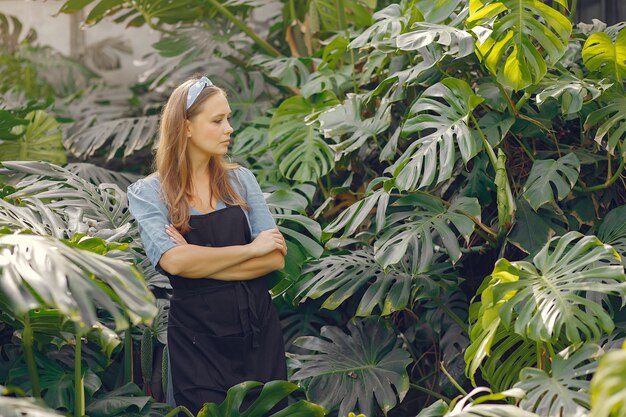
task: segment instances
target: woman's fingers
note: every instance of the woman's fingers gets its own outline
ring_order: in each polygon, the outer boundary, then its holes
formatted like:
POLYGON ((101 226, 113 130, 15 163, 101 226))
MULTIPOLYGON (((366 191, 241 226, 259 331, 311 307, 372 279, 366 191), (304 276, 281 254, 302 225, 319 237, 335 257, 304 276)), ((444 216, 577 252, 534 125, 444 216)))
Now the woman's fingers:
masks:
POLYGON ((186 240, 184 238, 173 225, 170 224, 165 226, 166 233, 168 234, 171 240, 172 240, 179 245, 183 245, 187 244, 186 240))

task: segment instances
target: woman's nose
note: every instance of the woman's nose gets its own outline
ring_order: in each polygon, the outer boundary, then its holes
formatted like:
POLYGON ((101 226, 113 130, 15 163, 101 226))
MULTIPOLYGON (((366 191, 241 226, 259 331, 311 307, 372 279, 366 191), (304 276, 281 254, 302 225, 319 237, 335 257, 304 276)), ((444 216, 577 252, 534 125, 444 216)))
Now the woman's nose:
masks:
POLYGON ((231 125, 229 121, 228 123, 227 121, 226 132, 230 134, 230 132, 231 134, 234 130, 231 125))

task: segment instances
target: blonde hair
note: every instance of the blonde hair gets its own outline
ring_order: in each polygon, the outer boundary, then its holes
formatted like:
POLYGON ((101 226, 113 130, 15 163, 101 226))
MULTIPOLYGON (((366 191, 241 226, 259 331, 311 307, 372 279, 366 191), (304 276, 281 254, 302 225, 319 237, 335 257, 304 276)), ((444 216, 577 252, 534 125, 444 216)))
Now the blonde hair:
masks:
MULTIPOLYGON (((200 112, 203 103, 212 96, 219 93, 226 95, 225 91, 215 86, 205 87, 188 110, 185 109, 188 90, 198 79, 190 79, 179 86, 173 91, 162 111, 160 125, 159 140, 155 158, 156 170, 160 179, 162 195, 169 211, 170 219, 174 227, 184 234, 190 230, 189 217, 190 202, 193 196, 193 181, 190 173, 191 167, 187 151, 189 139, 186 134, 186 121, 190 120, 200 112)), ((248 205, 235 190, 230 182, 228 172, 240 165, 225 162, 222 156, 212 156, 208 163, 209 180, 211 195, 229 205, 239 205, 248 211, 248 205)))

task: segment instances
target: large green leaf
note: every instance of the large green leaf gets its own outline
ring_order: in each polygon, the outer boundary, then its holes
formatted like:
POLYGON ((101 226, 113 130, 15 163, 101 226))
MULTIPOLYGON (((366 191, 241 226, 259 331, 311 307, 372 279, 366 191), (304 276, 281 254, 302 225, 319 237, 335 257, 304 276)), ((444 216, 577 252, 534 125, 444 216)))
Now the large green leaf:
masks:
POLYGON ((17 125, 13 127, 11 133, 18 136, 15 139, 4 137, 0 144, 0 160, 42 160, 51 162, 57 164, 64 164, 67 160, 63 146, 61 130, 59 124, 53 117, 42 110, 37 110, 27 114, 25 118, 29 123, 25 125, 17 125))
POLYGON ((45 203, 46 207, 61 215, 67 216, 69 223, 75 226, 70 227, 73 231, 86 232, 89 225, 97 229, 93 231, 96 236, 100 233, 121 228, 127 234, 132 219, 125 194, 117 185, 108 183, 95 185, 62 168, 48 163, 34 162, 3 162, 4 167, 16 172, 26 173, 31 175, 17 185, 17 191, 10 196, 21 199, 29 206, 36 206, 45 203), (86 229, 82 230, 78 223, 82 223, 86 229))
POLYGON ((351 22, 358 26, 369 26, 371 23, 371 13, 365 5, 368 1, 354 0, 346 0, 340 3, 333 0, 312 0, 309 2, 295 2, 296 5, 302 4, 304 5, 308 3, 309 11, 307 18, 312 20, 316 18, 317 22, 311 22, 311 26, 320 28, 325 31, 337 32, 346 28, 342 26, 338 9, 339 5, 343 5, 345 17, 351 22))
POLYGON ((368 27, 359 35, 350 42, 347 48, 382 47, 390 48, 395 46, 394 38, 410 25, 411 21, 410 8, 405 6, 404 10, 400 4, 390 4, 390 5, 374 14, 373 16, 375 23, 368 27))
POLYGON ((585 128, 589 129, 598 125, 595 136, 595 141, 602 145, 612 154, 616 148, 621 149, 621 157, 626 159, 626 97, 620 94, 608 95, 600 104, 600 108, 590 113, 585 122, 585 128))
POLYGON ((589 417, 626 417, 626 350, 623 349, 609 352, 600 358, 597 370, 591 382, 591 401, 592 407, 589 417))
POLYGON ((376 231, 381 231, 385 223, 384 217, 390 197, 388 192, 381 188, 362 199, 356 202, 338 215, 324 230, 327 233, 334 233, 345 228, 343 235, 348 236, 353 235, 368 217, 376 205, 376 231))
POLYGON ((14 140, 19 139, 22 134, 23 136, 23 128, 21 134, 17 134, 13 133, 14 127, 28 125, 29 121, 23 118, 11 111, 0 109, 0 137, 4 140, 14 140))
POLYGON ((151 397, 143 395, 143 391, 136 385, 132 383, 128 383, 111 391, 99 396, 88 404, 86 411, 90 417, 107 417, 113 415, 127 415, 133 411, 141 412, 153 399, 151 397))
POLYGON ((593 71, 600 71, 604 74, 610 75, 616 82, 621 82, 623 77, 626 77, 626 29, 622 29, 618 33, 614 40, 605 32, 599 32, 591 34, 587 39, 582 50, 582 55, 585 66, 593 71))
POLYGON ((0 282, 0 303, 5 311, 17 318, 23 317, 25 313, 34 308, 54 308, 59 310, 75 323, 81 333, 87 333, 97 321, 96 308, 105 310, 114 318, 116 329, 122 329, 128 326, 128 319, 134 324, 151 321, 157 312, 154 303, 154 298, 137 271, 129 264, 103 256, 70 247, 53 238, 39 236, 17 235, 0 235, 0 261, 2 278, 0 282))
MULTIPOLYGON (((44 393, 44 398, 47 404, 56 409, 73 410, 75 402, 74 379, 74 369, 62 365, 57 361, 46 358, 37 358, 41 389, 44 393)), ((103 385, 100 379, 89 367, 82 369, 83 384, 87 396, 91 396, 103 385)))
POLYGON ((17 206, 0 199, 0 225, 4 226, 16 231, 25 230, 29 230, 39 235, 49 236, 53 236, 60 239, 67 238, 67 226, 62 216, 51 210, 44 204, 36 199, 30 207, 17 206))
POLYGON ((109 149, 106 159, 111 160, 121 148, 125 149, 123 153, 124 157, 128 156, 154 142, 157 136, 159 116, 128 117, 95 123, 93 126, 88 127, 81 131, 75 133, 65 141, 70 145, 70 149, 74 155, 85 158, 92 156, 95 152, 107 145, 109 149))
POLYGON ((414 3, 416 8, 422 13, 426 22, 436 23, 440 23, 454 15, 453 13, 461 3, 466 3, 461 0, 416 0, 414 3))
MULTIPOLYGON (((445 273, 445 269, 450 267, 444 263, 433 267, 428 263, 417 266, 413 272, 406 267, 383 269, 375 260, 373 252, 365 250, 360 250, 344 255, 337 255, 324 258, 319 262, 306 268, 303 272, 313 272, 314 276, 300 282, 297 286, 298 296, 303 303, 307 298, 317 299, 330 293, 321 307, 332 310, 336 309, 349 298, 359 294, 362 288, 366 287, 356 312, 356 316, 370 316, 375 307, 380 310, 380 314, 384 316, 403 309, 412 303, 413 299, 417 297, 435 297, 441 289, 438 283, 437 275, 445 273)), ((419 264, 420 258, 415 258, 414 262, 419 264)), ((420 259, 425 261, 429 259, 420 259)))
POLYGON ((115 184, 123 190, 124 190, 132 183, 142 178, 138 175, 130 173, 111 170, 89 163, 69 163, 64 168, 70 172, 85 180, 90 182, 95 185, 106 183, 110 183, 115 184))
POLYGON ((29 398, 17 398, 4 396, 0 396, 0 414, 4 417, 61 417, 65 414, 60 414, 55 410, 47 406, 42 400, 28 397, 29 398))
POLYGON ((598 237, 601 241, 614 247, 619 253, 622 259, 622 264, 626 266, 626 205, 623 205, 610 211, 604 218, 598 230, 598 237))
POLYGON ((391 106, 387 103, 383 102, 372 117, 363 119, 362 114, 362 103, 363 97, 352 94, 348 94, 345 102, 326 111, 319 116, 320 124, 325 136, 334 138, 341 142, 330 147, 335 151, 335 158, 339 159, 343 156, 360 149, 370 138, 374 140, 387 130, 391 121, 391 106), (348 135, 347 139, 340 141, 341 136, 348 135))
POLYGON ((201 10, 201 2, 197 0, 177 0, 173 2, 170 0, 136 0, 130 3, 123 0, 66 0, 61 7, 60 12, 65 13, 74 13, 84 9, 93 2, 97 3, 91 8, 85 20, 86 24, 95 24, 107 16, 124 11, 123 15, 117 18, 118 22, 129 20, 128 25, 135 26, 139 26, 148 21, 151 25, 167 23, 188 22, 196 20, 201 10))
POLYGON ((479 142, 468 126, 469 120, 474 108, 484 99, 474 94, 467 82, 457 79, 447 78, 425 90, 421 97, 417 99, 410 109, 409 116, 402 127, 402 136, 408 136, 419 132, 421 137, 413 141, 388 171, 392 172, 397 186, 404 191, 427 187, 434 182, 439 183, 450 178, 456 161, 455 150, 457 145, 465 164, 479 152, 479 142))
POLYGON ((541 206, 547 203, 557 200, 562 200, 567 196, 578 179, 580 168, 580 162, 574 153, 570 153, 556 160, 549 159, 543 160, 535 160, 525 185, 523 196, 535 211, 541 206))
POLYGON ((418 22, 413 25, 411 31, 398 36, 395 41, 399 50, 406 51, 415 51, 427 46, 434 42, 442 46, 446 54, 456 58, 460 58, 474 53, 474 39, 469 32, 450 26, 425 22, 418 22))
POLYGON ((450 204, 445 204, 435 198, 418 194, 412 194, 395 202, 393 206, 414 206, 411 210, 397 212, 389 214, 387 218, 387 226, 374 245, 377 260, 384 268, 400 261, 408 251, 412 250, 413 256, 431 260, 436 250, 435 239, 442 244, 451 260, 455 262, 461 258, 461 249, 458 241, 461 236, 467 243, 474 229, 474 220, 480 221, 481 212, 478 200, 474 198, 462 197, 457 198, 450 204))
POLYGON ((586 344, 577 349, 571 347, 561 352, 552 358, 550 372, 535 368, 524 368, 520 374, 520 381, 514 387, 524 390, 526 394, 519 404, 520 407, 546 417, 583 417, 587 415, 590 404, 589 393, 589 377, 594 371, 597 366, 596 357, 600 352, 598 345, 586 344))
POLYGON ((300 182, 315 181, 321 176, 329 172, 334 167, 334 155, 327 143, 323 139, 317 121, 311 119, 320 111, 332 105, 337 104, 337 99, 331 94, 324 94, 312 103, 300 96, 291 97, 283 102, 275 112, 270 125, 270 141, 274 158, 277 162, 281 173, 286 177, 300 182))
POLYGON ((454 399, 451 403, 448 412, 442 417, 540 417, 536 414, 532 413, 510 404, 483 404, 488 401, 500 401, 509 397, 518 398, 521 394, 521 390, 509 390, 492 394, 490 389, 482 387, 478 387, 473 390, 462 397, 454 399), (477 396, 481 393, 485 393, 485 395, 477 396))
MULTIPOLYGON (((566 50, 572 29, 569 19, 559 11, 540 0, 471 0, 469 17, 466 22, 470 28, 480 25, 491 26, 493 30, 488 38, 477 46, 478 51, 488 70, 496 76, 499 82, 515 90, 519 90, 540 82, 546 73, 548 66, 557 63, 566 50)), ((563 0, 556 2, 567 9, 567 3, 563 0)))
POLYGON ((466 373, 474 385, 477 372, 481 367, 481 375, 494 389, 501 390, 510 388, 519 380, 518 376, 521 369, 531 366, 536 366, 538 359, 537 353, 534 343, 528 343, 520 336, 512 332, 509 326, 504 325, 499 314, 503 303, 495 303, 493 296, 493 286, 503 282, 508 282, 517 278, 505 272, 496 272, 485 279, 476 296, 480 295, 480 301, 474 302, 470 307, 470 320, 469 333, 471 343, 465 352, 466 373))
POLYGON ((619 256, 613 248, 604 244, 594 236, 584 236, 577 232, 570 232, 562 237, 553 239, 534 257, 532 263, 524 261, 510 262, 505 259, 499 259, 494 269, 494 274, 502 273, 515 277, 505 282, 496 281, 491 284, 493 288, 493 305, 500 303, 499 314, 506 326, 512 322, 515 314, 514 331, 526 338, 536 341, 553 342, 560 338, 575 343, 584 340, 589 341, 598 340, 605 332, 610 333, 614 327, 613 319, 600 303, 591 298, 585 297, 585 293, 626 295, 624 268, 619 263, 619 256))
POLYGON ((583 104, 595 100, 605 91, 613 85, 608 79, 596 80, 584 79, 580 79, 572 74, 566 74, 558 78, 548 77, 544 80, 546 87, 534 97, 540 107, 546 104, 551 98, 560 103, 561 111, 561 115, 566 115, 575 114, 581 111, 583 104))
POLYGON ((358 410, 368 416, 374 414, 374 403, 378 404, 385 414, 404 398, 409 388, 409 379, 405 368, 411 361, 408 353, 396 347, 397 340, 394 332, 380 319, 372 317, 348 324, 349 336, 336 327, 326 326, 322 328, 321 337, 302 337, 294 340, 295 345, 318 353, 306 355, 288 354, 292 361, 291 367, 295 370, 291 380, 298 381, 306 381, 306 390, 308 398, 329 410, 339 406, 339 415, 345 416, 349 411, 358 410))
POLYGON ((564 234, 568 229, 567 221, 564 215, 555 211, 555 208, 549 205, 544 206, 535 211, 525 199, 521 198, 516 202, 515 224, 508 236, 508 240, 520 249, 529 254, 534 253, 542 248, 549 239, 556 235, 564 234))
POLYGON ((297 390, 298 386, 292 383, 285 381, 276 380, 263 384, 259 382, 251 381, 247 381, 234 386, 229 389, 223 402, 219 405, 212 403, 208 403, 198 412, 198 417, 285 417, 289 416, 298 417, 323 417, 325 413, 321 406, 302 400, 290 405, 283 409, 270 415, 267 414, 272 408, 291 393, 297 390), (263 387, 257 399, 245 410, 240 410, 243 400, 249 391, 258 389, 263 387))

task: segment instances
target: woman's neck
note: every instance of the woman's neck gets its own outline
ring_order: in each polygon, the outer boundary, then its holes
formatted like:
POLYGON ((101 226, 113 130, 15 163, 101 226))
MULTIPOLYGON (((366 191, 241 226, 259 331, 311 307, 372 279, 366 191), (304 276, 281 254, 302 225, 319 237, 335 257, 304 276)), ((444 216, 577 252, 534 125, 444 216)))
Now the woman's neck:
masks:
POLYGON ((208 167, 210 158, 207 158, 200 155, 190 155, 190 164, 191 168, 190 170, 190 174, 194 183, 202 183, 208 181, 208 167))

